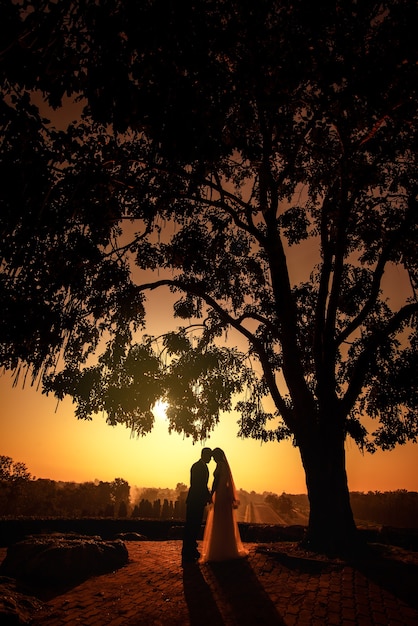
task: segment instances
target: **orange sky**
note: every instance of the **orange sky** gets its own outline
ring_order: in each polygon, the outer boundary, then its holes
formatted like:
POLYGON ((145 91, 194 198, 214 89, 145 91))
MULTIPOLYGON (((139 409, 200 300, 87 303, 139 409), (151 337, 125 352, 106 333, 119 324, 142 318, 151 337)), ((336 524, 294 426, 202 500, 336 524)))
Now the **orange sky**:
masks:
MULTIPOLYGON (((169 435, 163 419, 159 416, 153 433, 143 438, 131 438, 129 430, 122 426, 114 427, 106 425, 104 417, 96 416, 91 422, 79 421, 74 417, 72 401, 67 399, 58 406, 54 398, 45 396, 29 386, 12 388, 10 375, 0 377, 1 408, 0 413, 0 454, 9 456, 26 464, 30 472, 37 477, 80 482, 98 479, 108 481, 120 477, 139 487, 175 487, 178 482, 188 483, 190 466, 200 455, 201 445, 177 435, 169 435)), ((275 493, 306 493, 305 479, 298 453, 288 442, 262 444, 252 440, 237 439, 237 415, 223 415, 219 425, 207 445, 222 447, 228 456, 237 487, 256 492, 271 491, 275 493)), ((350 439, 347 444, 347 466, 350 491, 382 491, 402 489, 418 491, 418 445, 414 444, 398 447, 395 451, 363 456, 350 439)), ((210 462, 210 471, 214 471, 214 463, 210 462)))

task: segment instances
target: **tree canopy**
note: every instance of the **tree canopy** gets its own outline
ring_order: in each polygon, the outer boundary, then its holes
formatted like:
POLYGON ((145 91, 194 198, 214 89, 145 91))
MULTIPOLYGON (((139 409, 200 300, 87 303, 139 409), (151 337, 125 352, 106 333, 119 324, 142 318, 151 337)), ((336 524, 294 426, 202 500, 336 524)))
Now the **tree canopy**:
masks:
POLYGON ((418 7, 405 0, 324 3, 267 1, 244 3, 232 0, 178 1, 46 1, 3 2, 1 69, 1 173, 2 179, 1 364, 10 370, 27 366, 33 378, 40 377, 45 390, 75 398, 78 418, 104 411, 110 424, 123 423, 141 435, 152 429, 151 407, 160 396, 168 400, 169 427, 202 440, 239 395, 240 435, 266 440, 292 438, 301 451, 309 493, 338 465, 337 489, 347 498, 343 452, 344 440, 349 434, 363 449, 388 448, 417 438, 417 236, 417 53, 414 28, 418 7), (164 288, 175 294, 174 313, 180 326, 158 338, 145 335, 147 293, 164 288), (60 129, 60 110, 71 99, 78 98, 83 117, 60 129), (387 276, 394 267, 405 284, 404 295, 390 290, 387 276), (376 419, 376 428, 369 432, 365 416, 376 419), (324 464, 316 480, 311 467, 324 464), (338 460, 323 450, 338 450, 338 460))

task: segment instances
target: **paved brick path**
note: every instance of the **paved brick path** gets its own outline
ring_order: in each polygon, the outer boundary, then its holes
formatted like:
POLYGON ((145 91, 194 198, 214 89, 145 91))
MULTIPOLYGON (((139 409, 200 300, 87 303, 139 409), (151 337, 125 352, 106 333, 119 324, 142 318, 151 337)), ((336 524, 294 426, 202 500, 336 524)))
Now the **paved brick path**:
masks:
POLYGON ((116 572, 92 578, 75 587, 50 594, 43 609, 35 615, 34 625, 39 626, 136 626, 271 626, 275 625, 298 626, 370 626, 418 626, 418 602, 415 595, 417 587, 417 564, 399 561, 389 563, 386 572, 384 562, 364 564, 355 568, 338 561, 321 561, 298 558, 281 553, 266 545, 246 544, 250 552, 249 558, 221 564, 180 566, 181 541, 127 542, 130 560, 128 564, 116 572))

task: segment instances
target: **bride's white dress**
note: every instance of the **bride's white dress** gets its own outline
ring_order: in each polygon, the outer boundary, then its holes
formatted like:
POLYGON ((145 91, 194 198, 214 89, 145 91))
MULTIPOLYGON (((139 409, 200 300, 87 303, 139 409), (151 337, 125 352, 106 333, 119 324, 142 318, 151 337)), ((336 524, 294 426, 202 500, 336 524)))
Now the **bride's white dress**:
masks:
POLYGON ((208 514, 204 534, 200 562, 217 561, 223 561, 248 556, 248 551, 242 546, 236 515, 237 502, 232 476, 227 462, 221 461, 217 466, 214 473, 214 479, 217 485, 208 514))

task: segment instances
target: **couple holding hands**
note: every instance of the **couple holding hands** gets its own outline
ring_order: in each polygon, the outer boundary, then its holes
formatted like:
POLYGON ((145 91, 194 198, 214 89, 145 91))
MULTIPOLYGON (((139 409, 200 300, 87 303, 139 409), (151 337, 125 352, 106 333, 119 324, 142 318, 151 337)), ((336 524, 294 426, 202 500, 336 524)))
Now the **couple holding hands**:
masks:
POLYGON ((190 487, 186 501, 186 521, 184 531, 182 554, 182 563, 196 562, 223 561, 247 556, 248 552, 244 548, 241 541, 235 511, 239 504, 236 495, 235 488, 230 468, 224 453, 220 448, 203 448, 201 452, 201 459, 192 465, 190 474, 190 487), (205 507, 209 502, 211 505, 207 517, 203 539, 202 554, 197 549, 197 539, 199 535, 205 507), (208 490, 209 471, 207 465, 212 458, 216 461, 212 490, 208 490))

